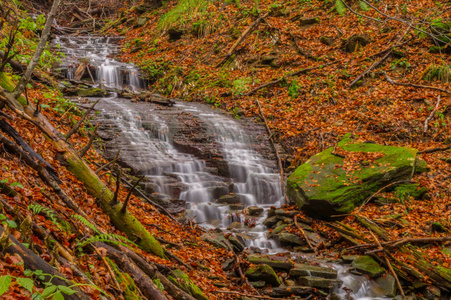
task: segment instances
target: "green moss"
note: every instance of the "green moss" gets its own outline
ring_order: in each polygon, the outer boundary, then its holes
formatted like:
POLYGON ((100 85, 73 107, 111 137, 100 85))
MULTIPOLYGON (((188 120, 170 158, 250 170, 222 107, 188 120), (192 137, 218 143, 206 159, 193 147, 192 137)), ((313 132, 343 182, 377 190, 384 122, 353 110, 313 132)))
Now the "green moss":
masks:
MULTIPOLYGON (((12 92, 14 89, 16 85, 13 81, 12 78, 5 73, 4 72, 0 72, 0 85, 1 87, 9 92, 12 92)), ((22 96, 21 95, 18 99, 18 102, 22 105, 24 106, 27 105, 27 100, 22 96)))
POLYGON ((393 181, 407 179, 412 176, 417 150, 412 148, 405 148, 366 143, 356 143, 348 133, 336 146, 347 152, 360 153, 380 153, 384 155, 372 163, 365 161, 351 172, 344 171, 344 158, 339 155, 334 155, 334 147, 329 148, 322 152, 312 157, 299 167, 289 177, 287 183, 287 193, 301 208, 315 217, 326 218, 330 215, 348 213, 357 205, 361 204, 368 195, 375 192, 381 187, 393 181))
POLYGON ((107 257, 105 257, 105 258, 112 268, 115 274, 117 280, 120 285, 125 286, 124 297, 127 300, 141 300, 140 292, 139 291, 135 284, 134 280, 126 273, 125 273, 118 269, 118 267, 112 260, 107 257))
POLYGON ((352 263, 352 267, 361 272, 368 275, 369 277, 374 278, 380 276, 385 273, 385 269, 381 267, 380 266, 374 259, 369 256, 361 256, 353 261, 352 263))
POLYGON ((250 268, 246 270, 245 275, 247 277, 251 280, 254 281, 259 281, 261 280, 273 286, 278 286, 281 284, 280 280, 275 272, 270 266, 265 264, 261 264, 261 265, 250 267, 250 268))
POLYGON ((203 293, 201 289, 194 284, 187 274, 186 274, 182 271, 178 269, 174 269, 176 270, 172 270, 171 275, 168 276, 168 279, 181 289, 190 294, 195 298, 199 300, 208 300, 208 299, 203 293))

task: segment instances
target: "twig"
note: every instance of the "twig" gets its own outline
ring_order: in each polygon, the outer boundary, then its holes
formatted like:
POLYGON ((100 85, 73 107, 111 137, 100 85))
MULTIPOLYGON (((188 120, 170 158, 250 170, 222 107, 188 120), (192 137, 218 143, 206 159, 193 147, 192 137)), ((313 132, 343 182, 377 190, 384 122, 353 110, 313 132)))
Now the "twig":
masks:
POLYGON ((438 108, 441 101, 440 95, 438 95, 436 104, 434 108, 431 112, 429 116, 427 118, 424 123, 424 127, 423 132, 426 133, 428 128, 428 124, 434 116, 438 108))
POLYGON ((90 148, 94 140, 97 135, 97 131, 99 123, 98 125, 97 123, 86 146, 80 150, 79 154, 80 158, 84 158, 83 157, 87 152, 90 148))
POLYGON ((93 107, 102 99, 97 99, 99 100, 95 101, 83 115, 80 119, 78 123, 66 134, 66 141, 75 133, 77 132, 79 128, 82 124, 91 111, 95 108, 93 107))
POLYGON ((126 212, 126 208, 131 197, 132 192, 145 176, 141 176, 132 187, 129 191, 124 202, 122 207, 120 211, 121 213, 125 213, 126 212))
POLYGON ((168 250, 165 250, 165 253, 168 257, 173 259, 179 263, 184 266, 189 270, 193 270, 193 268, 189 265, 184 262, 177 256, 168 250))
POLYGON ((261 296, 248 294, 242 293, 235 291, 227 291, 217 290, 213 292, 220 293, 233 294, 242 296, 251 298, 264 299, 273 299, 275 300, 277 298, 273 298, 268 296, 261 296))
MULTIPOLYGON (((401 285, 399 281, 399 279, 390 262, 385 252, 383 252, 383 255, 386 263, 390 271, 395 279, 399 290, 403 298, 405 298, 405 294, 401 285)), ((371 236, 374 238, 379 248, 383 250, 383 248, 381 244, 373 232, 370 231, 371 236)))
POLYGON ((119 149, 116 154, 114 158, 114 159, 100 167, 94 172, 97 174, 98 174, 104 169, 108 167, 112 164, 114 164, 117 160, 120 153, 121 149, 119 149))
POLYGON ((409 83, 404 83, 392 80, 386 73, 385 71, 384 73, 385 77, 388 82, 394 85, 406 86, 409 87, 420 88, 437 90, 448 94, 451 94, 451 91, 446 89, 443 89, 438 87, 430 86, 420 85, 409 83))
POLYGON ((117 204, 118 204, 118 195, 120 188, 121 179, 122 175, 122 168, 119 168, 119 172, 117 173, 116 182, 116 189, 113 197, 109 204, 111 205, 109 206, 113 206, 117 204))
POLYGON ((108 271, 115 285, 116 289, 122 292, 123 292, 120 285, 117 280, 113 270, 112 269, 110 265, 105 258, 100 252, 96 246, 92 245, 93 248, 96 253, 102 260, 108 271))
POLYGON ((182 247, 182 245, 171 242, 159 237, 155 236, 154 237, 155 239, 160 242, 163 243, 177 247, 182 247))
POLYGON ((439 148, 435 148, 419 151, 418 150, 418 154, 429 153, 437 152, 441 151, 445 151, 451 149, 451 146, 446 146, 448 147, 439 148))
POLYGON ((270 129, 266 118, 264 114, 263 113, 260 103, 258 99, 256 99, 256 102, 258 106, 260 114, 265 124, 266 129, 269 136, 269 139, 275 152, 278 162, 279 170, 280 174, 279 174, 282 191, 285 202, 287 205, 289 202, 285 191, 284 178, 284 173, 282 164, 280 156, 276 147, 273 139, 271 130, 270 129))
POLYGON ((309 247, 313 250, 315 250, 315 249, 310 242, 307 236, 304 231, 301 227, 297 222, 297 216, 295 216, 294 221, 295 225, 302 234, 305 239, 306 240, 309 247))
POLYGON ((286 79, 286 77, 291 77, 299 75, 304 73, 308 73, 308 72, 316 69, 320 69, 330 65, 336 64, 342 61, 343 60, 338 60, 331 62, 321 65, 318 66, 301 69, 295 72, 282 77, 281 78, 267 83, 259 86, 260 87, 255 88, 242 96, 248 96, 252 95, 258 91, 259 90, 279 83, 286 79))

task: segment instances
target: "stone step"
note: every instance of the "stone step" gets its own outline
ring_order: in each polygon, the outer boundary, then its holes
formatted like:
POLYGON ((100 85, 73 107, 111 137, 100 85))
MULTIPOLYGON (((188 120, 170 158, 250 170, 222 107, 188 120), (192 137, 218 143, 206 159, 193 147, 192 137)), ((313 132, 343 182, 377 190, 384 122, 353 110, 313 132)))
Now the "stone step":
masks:
POLYGON ((305 286, 307 286, 320 289, 324 289, 328 290, 328 289, 337 287, 341 286, 343 282, 341 280, 335 279, 330 279, 318 277, 307 276, 305 277, 299 277, 297 284, 305 286))
POLYGON ((253 254, 248 256, 248 261, 254 264, 265 264, 275 269, 284 270, 288 270, 292 269, 294 265, 292 262, 288 261, 286 257, 281 257, 275 256, 271 257, 267 257, 256 254, 253 254))
POLYGON ((290 286, 288 287, 281 287, 273 288, 271 292, 268 295, 272 297, 279 298, 283 297, 283 298, 287 297, 287 298, 291 296, 292 295, 300 296, 311 295, 314 293, 314 289, 312 287, 304 286, 290 286))
POLYGON ((289 273, 290 277, 303 277, 307 276, 312 277, 321 277, 329 279, 336 279, 337 277, 337 271, 331 268, 316 266, 305 264, 295 264, 293 269, 291 269, 289 273))

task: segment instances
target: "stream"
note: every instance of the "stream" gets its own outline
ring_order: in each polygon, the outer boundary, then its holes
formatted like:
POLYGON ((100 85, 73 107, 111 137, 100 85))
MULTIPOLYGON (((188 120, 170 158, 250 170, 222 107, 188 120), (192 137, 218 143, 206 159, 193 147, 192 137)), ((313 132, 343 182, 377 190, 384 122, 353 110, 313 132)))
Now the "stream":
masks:
MULTIPOLYGON (((288 252, 272 239, 266 238, 267 228, 263 224, 270 206, 280 207, 283 203, 283 194, 276 161, 263 126, 255 124, 250 120, 235 120, 221 111, 202 104, 177 101, 173 108, 145 102, 136 102, 118 97, 118 92, 125 89, 134 92, 143 90, 146 84, 141 78, 140 70, 133 65, 120 62, 114 59, 119 50, 117 38, 87 36, 77 37, 59 36, 52 43, 66 56, 59 67, 69 79, 73 79, 78 65, 82 62, 88 63, 90 76, 97 86, 115 90, 97 104, 98 113, 92 122, 99 124, 99 135, 104 141, 104 155, 111 159, 120 148, 119 160, 122 166, 132 169, 133 173, 146 176, 141 186, 147 193, 160 200, 163 205, 174 212, 186 211, 186 217, 207 229, 231 230, 242 238, 246 247, 267 254, 288 252), (251 217, 242 213, 247 207, 263 207, 262 215, 251 217), (253 227, 242 224, 255 223, 253 227)), ((355 299, 383 299, 373 297, 372 283, 362 276, 350 275, 344 265, 333 264, 338 271, 338 278, 354 291, 349 295, 355 299)), ((346 299, 346 293, 340 288, 335 291, 341 298, 346 299)), ((319 260, 320 265, 331 265, 319 260)), ((88 98, 92 103, 97 98, 88 98)), ((298 252, 292 256, 301 256, 298 252)))

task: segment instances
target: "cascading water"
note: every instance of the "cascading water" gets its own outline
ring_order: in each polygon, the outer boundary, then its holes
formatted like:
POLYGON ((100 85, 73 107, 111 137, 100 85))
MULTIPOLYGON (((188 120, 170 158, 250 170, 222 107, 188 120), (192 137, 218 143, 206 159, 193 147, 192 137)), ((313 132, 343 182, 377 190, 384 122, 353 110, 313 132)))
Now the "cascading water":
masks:
MULTIPOLYGON (((101 111, 95 118, 100 125, 99 132, 103 133, 108 141, 106 151, 113 155, 120 148, 120 161, 133 169, 135 173, 145 175, 145 184, 146 189, 163 198, 176 198, 185 200, 188 206, 187 217, 208 228, 218 228, 225 229, 233 222, 245 222, 245 217, 241 211, 247 206, 260 206, 266 209, 272 206, 280 206, 283 199, 279 176, 274 162, 269 162, 254 148, 255 139, 235 120, 204 106, 191 103, 178 103, 175 108, 176 114, 168 114, 165 110, 143 103, 133 103, 126 99, 118 98, 116 92, 127 88, 132 91, 138 91, 144 87, 139 70, 132 65, 119 62, 112 58, 118 53, 117 38, 89 37, 56 37, 54 43, 66 56, 59 69, 66 71, 67 78, 72 79, 79 63, 83 62, 93 69, 93 78, 97 86, 112 90, 110 97, 103 98, 96 107, 101 111), (208 135, 212 137, 212 144, 217 144, 227 167, 228 177, 221 176, 203 160, 176 147, 170 124, 172 119, 184 114, 191 115, 209 129, 208 135), (218 196, 232 193, 240 200, 239 205, 229 205, 217 202, 218 196)), ((266 228, 262 223, 266 216, 265 213, 254 221, 256 226, 252 228, 243 227, 248 237, 245 241, 247 247, 256 247, 268 253, 284 251, 274 242, 266 237, 266 228)), ((366 279, 348 274, 343 266, 333 265, 339 272, 339 278, 355 291, 349 295, 356 299, 371 298, 370 284, 366 279)), ((337 292, 344 300, 348 297, 341 289, 337 292)))

